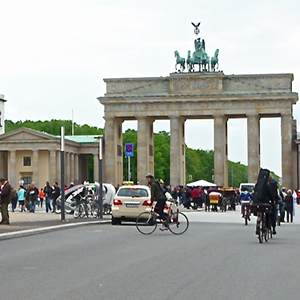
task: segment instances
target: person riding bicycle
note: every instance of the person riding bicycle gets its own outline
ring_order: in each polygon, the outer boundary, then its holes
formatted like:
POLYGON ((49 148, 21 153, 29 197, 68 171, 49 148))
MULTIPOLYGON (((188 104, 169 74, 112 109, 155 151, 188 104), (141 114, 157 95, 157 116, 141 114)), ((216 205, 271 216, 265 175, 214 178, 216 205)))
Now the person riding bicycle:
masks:
MULTIPOLYGON (((248 190, 245 186, 244 188, 243 186, 242 191, 239 197, 239 201, 241 204, 242 219, 243 217, 244 219, 244 205, 249 204, 249 201, 251 201, 253 197, 253 196, 248 190)), ((250 220, 250 218, 248 215, 248 219, 250 220)))
MULTIPOLYGON (((267 227, 269 228, 273 227, 273 234, 277 234, 275 229, 276 225, 275 210, 275 204, 277 203, 278 199, 277 183, 272 177, 269 170, 267 169, 261 169, 259 174, 257 183, 255 187, 254 200, 252 200, 258 204, 261 203, 267 205, 265 204, 269 204, 271 207, 271 213, 267 213, 266 215, 266 219, 267 227)), ((256 233, 257 235, 257 231, 256 229, 256 233)))
POLYGON ((154 180, 154 175, 150 173, 149 172, 146 176, 148 184, 150 185, 151 189, 151 200, 157 202, 156 205, 155 210, 159 215, 161 219, 163 222, 163 226, 166 230, 168 227, 168 223, 166 218, 166 214, 164 212, 164 207, 167 200, 167 199, 160 186, 159 183, 154 180))

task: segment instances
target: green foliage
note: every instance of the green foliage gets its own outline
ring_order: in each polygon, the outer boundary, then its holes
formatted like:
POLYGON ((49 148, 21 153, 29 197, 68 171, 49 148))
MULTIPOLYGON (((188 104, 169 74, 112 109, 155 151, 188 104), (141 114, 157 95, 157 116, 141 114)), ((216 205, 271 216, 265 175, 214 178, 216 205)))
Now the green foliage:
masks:
MULTIPOLYGON (((52 120, 42 121, 31 121, 27 120, 23 122, 21 121, 14 122, 10 120, 5 120, 5 131, 8 132, 19 128, 24 127, 32 129, 54 135, 60 135, 61 130, 61 126, 64 125, 65 127, 65 135, 72 135, 72 120, 52 120)), ((99 128, 87 125, 88 124, 80 125, 74 122, 74 135, 103 135, 104 130, 99 128)))
MULTIPOLYGON (((186 147, 186 181, 190 182, 201 179, 212 182, 214 173, 214 150, 196 150, 186 147)), ((170 134, 164 130, 154 134, 154 159, 155 177, 163 179, 167 185, 170 184, 170 159, 170 134)), ((66 135, 71 135, 72 131, 72 122, 69 120, 32 121, 20 121, 14 122, 10 120, 5 121, 6 132, 8 132, 23 127, 29 128, 54 135, 60 135, 61 126, 65 125, 66 135)), ((240 183, 248 181, 248 167, 239 163, 228 161, 228 179, 229 186, 238 187, 240 183)), ((131 181, 137 181, 137 131, 129 129, 123 134, 123 148, 125 152, 125 143, 133 143, 134 147, 134 156, 130 159, 131 177, 131 181)), ((74 135, 103 135, 105 130, 87 125, 80 125, 74 122, 74 135)), ((93 157, 89 158, 89 178, 92 183, 93 180, 93 157)), ((126 181, 128 178, 128 160, 124 158, 123 176, 126 181)), ((278 176, 272 173, 275 180, 278 182, 278 176)))

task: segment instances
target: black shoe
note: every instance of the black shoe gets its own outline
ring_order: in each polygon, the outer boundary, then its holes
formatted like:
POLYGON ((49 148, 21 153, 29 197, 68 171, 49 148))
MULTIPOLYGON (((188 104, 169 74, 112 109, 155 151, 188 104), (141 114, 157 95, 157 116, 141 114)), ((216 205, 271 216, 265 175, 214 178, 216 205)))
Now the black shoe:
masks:
POLYGON ((276 235, 276 233, 275 229, 273 229, 272 234, 275 235, 276 235))

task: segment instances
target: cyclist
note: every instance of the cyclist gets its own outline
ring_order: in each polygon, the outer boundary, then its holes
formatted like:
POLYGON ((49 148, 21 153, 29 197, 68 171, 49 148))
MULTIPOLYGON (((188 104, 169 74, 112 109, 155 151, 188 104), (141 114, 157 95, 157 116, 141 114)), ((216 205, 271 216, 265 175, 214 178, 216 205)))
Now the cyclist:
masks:
POLYGON ((154 179, 154 175, 150 173, 149 172, 146 176, 148 184, 150 185, 151 189, 151 200, 157 202, 156 205, 155 210, 159 215, 161 219, 163 222, 163 229, 168 229, 168 223, 166 218, 166 214, 164 213, 164 209, 165 203, 167 199, 165 195, 159 185, 154 179))
MULTIPOLYGON (((242 191, 239 197, 239 201, 241 204, 242 219, 243 217, 244 219, 244 205, 249 204, 249 202, 253 197, 254 196, 250 193, 248 191, 246 187, 244 187, 243 186, 242 191)), ((250 216, 248 216, 249 222, 250 220, 250 216)))

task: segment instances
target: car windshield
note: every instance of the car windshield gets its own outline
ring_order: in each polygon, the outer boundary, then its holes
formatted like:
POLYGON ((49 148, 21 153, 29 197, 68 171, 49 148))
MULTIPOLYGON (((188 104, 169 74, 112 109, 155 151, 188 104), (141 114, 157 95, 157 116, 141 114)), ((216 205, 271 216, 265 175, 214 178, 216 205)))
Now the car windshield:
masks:
POLYGON ((146 189, 140 188, 121 188, 118 192, 118 196, 125 197, 148 197, 148 191, 146 189))

